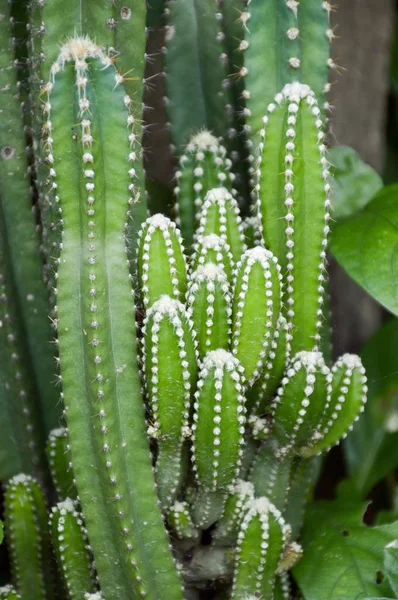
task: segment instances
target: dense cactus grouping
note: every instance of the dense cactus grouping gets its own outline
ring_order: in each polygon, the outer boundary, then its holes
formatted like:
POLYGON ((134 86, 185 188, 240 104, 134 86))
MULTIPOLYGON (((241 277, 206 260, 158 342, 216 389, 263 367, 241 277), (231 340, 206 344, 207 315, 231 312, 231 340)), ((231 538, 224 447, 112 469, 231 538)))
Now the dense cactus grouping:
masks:
POLYGON ((134 1, 99 3, 92 0, 0 0, 0 286, 0 405, 1 409, 0 478, 5 483, 5 526, 11 562, 11 583, 0 588, 0 599, 169 600, 208 598, 283 600, 290 598, 289 570, 300 557, 299 532, 303 505, 314 479, 318 455, 340 441, 352 427, 366 402, 366 376, 359 357, 345 354, 331 366, 321 352, 328 345, 325 309, 327 246, 331 205, 325 122, 330 37, 328 1, 172 0, 164 9, 166 90, 172 147, 177 159, 172 217, 147 213, 142 143, 145 73, 146 3, 134 1))

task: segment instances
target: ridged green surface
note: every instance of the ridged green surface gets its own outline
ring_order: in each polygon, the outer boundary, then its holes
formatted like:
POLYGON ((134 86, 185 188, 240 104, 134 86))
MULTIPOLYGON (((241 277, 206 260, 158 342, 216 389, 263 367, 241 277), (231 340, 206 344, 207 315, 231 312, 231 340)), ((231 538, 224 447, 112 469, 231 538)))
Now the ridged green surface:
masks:
POLYGON ((323 321, 323 314, 326 249, 330 215, 330 185, 322 118, 314 94, 307 85, 293 84, 285 87, 268 106, 267 114, 264 118, 259 149, 260 158, 257 173, 257 185, 256 190, 263 240, 279 261, 285 281, 285 314, 291 335, 291 352, 316 349, 320 342, 320 331, 323 321))
POLYGON ((53 574, 53 560, 47 524, 47 509, 42 491, 37 482, 29 476, 21 474, 16 476, 10 480, 7 486, 5 496, 5 515, 6 535, 10 551, 11 559, 12 578, 17 590, 21 595, 23 599, 30 600, 55 600, 55 594, 53 574))
POLYGON ((67 499, 53 507, 50 517, 50 528, 53 545, 69 600, 85 600, 85 594, 97 591, 90 557, 87 537, 82 518, 71 499, 67 499))
POLYGON ((46 450, 47 458, 50 469, 53 484, 56 490, 58 499, 63 501, 67 498, 74 500, 77 498, 77 490, 75 486, 70 454, 68 433, 66 428, 59 428, 51 431, 47 441, 46 450))
POLYGON ((65 68, 61 57, 53 70, 54 84, 48 87, 53 142, 47 145, 54 158, 54 175, 63 221, 63 243, 58 274, 58 332, 60 364, 73 467, 83 513, 95 559, 102 591, 108 597, 125 600, 145 591, 148 598, 157 598, 164 586, 177 598, 181 597, 181 588, 169 549, 155 490, 145 426, 143 405, 135 353, 136 343, 133 300, 127 262, 124 235, 129 199, 135 193, 132 152, 137 142, 132 135, 134 124, 129 117, 130 102, 117 78, 115 70, 101 50, 92 42, 80 38, 72 41, 61 52, 68 62, 65 68), (75 63, 76 71, 68 66, 75 63))
POLYGON ((226 101, 222 85, 226 72, 226 66, 222 60, 221 30, 217 16, 217 6, 215 0, 171 0, 168 5, 166 44, 167 51, 165 62, 167 100, 167 110, 171 126, 171 137, 179 155, 188 143, 190 136, 205 128, 215 135, 225 137, 228 122, 225 111, 226 101))
POLYGON ((39 467, 43 450, 45 433, 58 424, 61 411, 54 385, 54 366, 51 347, 52 335, 48 317, 48 298, 43 279, 38 236, 32 205, 22 110, 18 94, 17 73, 13 66, 14 56, 12 37, 14 33, 10 24, 10 4, 3 0, 0 4, 0 108, 1 112, 0 127, 0 282, 1 290, 0 309, 2 326, 0 330, 1 361, 0 366, 1 406, 4 428, 0 443, 0 478, 6 478, 23 469, 29 472, 39 467))

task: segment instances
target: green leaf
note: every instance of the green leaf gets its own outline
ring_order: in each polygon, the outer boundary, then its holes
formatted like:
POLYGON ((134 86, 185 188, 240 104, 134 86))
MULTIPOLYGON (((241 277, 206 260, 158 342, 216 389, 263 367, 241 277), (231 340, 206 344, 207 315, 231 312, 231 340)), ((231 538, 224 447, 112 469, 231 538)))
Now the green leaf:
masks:
POLYGON ((369 597, 378 598, 394 598, 392 590, 384 571, 384 547, 398 537, 398 522, 388 525, 376 527, 367 527, 362 524, 362 517, 366 506, 346 496, 334 502, 319 502, 312 506, 307 513, 302 540, 304 552, 303 558, 293 570, 294 576, 303 594, 305 600, 364 600, 369 597))
POLYGON ((394 594, 398 597, 398 541, 396 540, 386 546, 384 553, 384 567, 386 575, 394 594))
POLYGON ((398 184, 383 188, 361 213, 340 223, 334 228, 331 238, 331 249, 337 260, 353 279, 388 310, 398 316, 398 243, 398 184))
POLYGON ((396 348, 398 336, 398 319, 393 318, 386 324, 368 341, 363 350, 361 357, 367 373, 369 390, 367 405, 365 411, 344 444, 345 456, 350 476, 357 490, 364 495, 389 472, 398 467, 398 373, 396 355, 396 348))
POLYGON ((364 208, 378 191, 383 187, 383 181, 379 174, 370 166, 363 161, 355 150, 347 146, 336 146, 330 150, 329 157, 331 164, 331 171, 334 176, 333 183, 333 218, 337 221, 350 217, 364 208))

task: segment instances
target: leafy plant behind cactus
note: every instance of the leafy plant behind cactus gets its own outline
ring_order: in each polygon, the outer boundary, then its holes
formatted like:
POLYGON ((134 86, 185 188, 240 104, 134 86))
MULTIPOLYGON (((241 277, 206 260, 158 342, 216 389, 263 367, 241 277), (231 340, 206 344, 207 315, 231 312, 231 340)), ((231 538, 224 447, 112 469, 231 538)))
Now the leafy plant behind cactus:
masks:
POLYGON ((346 354, 329 366, 322 355, 327 240, 331 203, 324 111, 330 38, 328 2, 250 1, 247 6, 235 0, 188 2, 172 0, 167 7, 166 56, 167 105, 176 160, 173 221, 162 214, 147 215, 142 141, 144 73, 146 27, 144 3, 47 2, 32 0, 27 11, 23 0, 0 0, 1 53, 0 202, 1 363, 0 476, 6 485, 5 506, 6 539, 12 563, 11 582, 0 589, 0 598, 94 600, 169 600, 209 598, 284 600, 292 597, 289 571, 302 556, 299 537, 303 507, 316 476, 318 456, 345 437, 363 410, 366 399, 366 374, 359 357, 346 354), (15 39, 17 12, 29 35, 24 77, 25 131, 18 101, 15 58, 21 54, 15 39))

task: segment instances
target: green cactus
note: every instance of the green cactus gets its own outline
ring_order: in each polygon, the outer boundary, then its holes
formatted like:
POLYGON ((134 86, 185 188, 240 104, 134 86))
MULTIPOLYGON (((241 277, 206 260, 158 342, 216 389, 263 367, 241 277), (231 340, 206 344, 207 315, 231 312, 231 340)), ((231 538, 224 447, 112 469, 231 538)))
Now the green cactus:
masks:
POLYGON ((102 590, 112 598, 128 598, 133 591, 156 598, 162 586, 168 586, 171 594, 180 597, 181 588, 169 549, 152 478, 138 370, 134 354, 136 342, 132 293, 126 256, 125 223, 136 195, 134 164, 138 161, 132 154, 137 143, 130 111, 131 100, 124 92, 122 80, 103 50, 88 38, 76 37, 65 44, 51 70, 51 81, 46 85, 48 114, 46 147, 53 166, 53 179, 62 216, 63 234, 57 279, 57 309, 60 368, 74 474, 102 590), (145 556, 151 546, 151 558, 145 556))
MULTIPOLYGON (((363 410, 367 390, 365 370, 358 356, 345 354, 330 367, 321 352, 331 185, 329 179, 324 126, 331 32, 329 2, 285 0, 173 0, 166 6, 165 75, 170 133, 178 163, 174 179, 175 212, 147 215, 142 135, 147 123, 142 94, 153 86, 147 72, 162 33, 145 2, 48 1, 0 0, 0 109, 3 117, 0 127, 0 434, 0 478, 6 482, 5 503, 6 541, 11 559, 12 584, 0 588, 0 598, 94 600, 199 600, 207 598, 286 600, 292 597, 288 572, 303 553, 298 541, 304 510, 320 469, 321 454, 346 436, 363 410), (57 340, 51 345, 51 322, 57 340), (53 568, 60 578, 55 590, 53 568), (59 501, 47 511, 46 501, 59 501)), ((151 141, 144 162, 153 172, 151 141)), ((148 7, 162 15, 164 6, 158 1, 148 7)), ((150 207, 163 206, 155 197, 150 207)))
POLYGON ((67 498, 74 500, 77 498, 77 492, 74 481, 74 477, 71 463, 68 433, 66 428, 59 428, 51 431, 48 439, 46 448, 47 458, 51 473, 53 483, 59 500, 64 500, 67 498))
POLYGON ((14 68, 15 61, 12 24, 14 20, 11 14, 14 4, 3 0, 0 4, 0 108, 1 112, 0 135, 0 283, 1 290, 0 307, 0 363, 0 405, 2 414, 0 444, 0 478, 5 479, 22 470, 35 473, 43 472, 43 453, 45 434, 58 424, 61 411, 53 381, 52 333, 47 315, 48 299, 42 276, 42 266, 39 248, 39 240, 32 203, 25 138, 17 74, 14 68))
POLYGON ((268 106, 268 113, 263 118, 257 179, 258 208, 261 221, 262 235, 265 243, 277 258, 286 279, 285 297, 286 315, 291 336, 291 354, 301 350, 311 350, 318 348, 323 317, 326 247, 329 228, 330 188, 328 166, 325 151, 323 124, 314 94, 306 84, 287 84, 268 106))
POLYGON ((226 155, 226 150, 219 139, 205 129, 193 135, 179 161, 179 168, 176 173, 176 184, 174 191, 177 201, 175 208, 177 213, 177 222, 182 232, 188 251, 192 247, 195 231, 198 225, 198 220, 203 203, 208 191, 215 187, 222 186, 229 188, 234 174, 230 173, 231 161, 226 155))
POLYGON ((35 480, 29 476, 23 474, 12 477, 7 486, 5 496, 5 517, 6 533, 11 554, 12 571, 13 581, 17 590, 25 600, 37 600, 37 598, 45 598, 49 600, 55 598, 55 593, 52 569, 52 557, 50 541, 47 526, 47 511, 42 490, 35 480))
POLYGON ((86 593, 95 592, 96 589, 88 546, 87 534, 83 524, 82 518, 71 499, 67 498, 53 507, 50 517, 50 525, 52 542, 68 595, 69 600, 84 600, 86 593))

